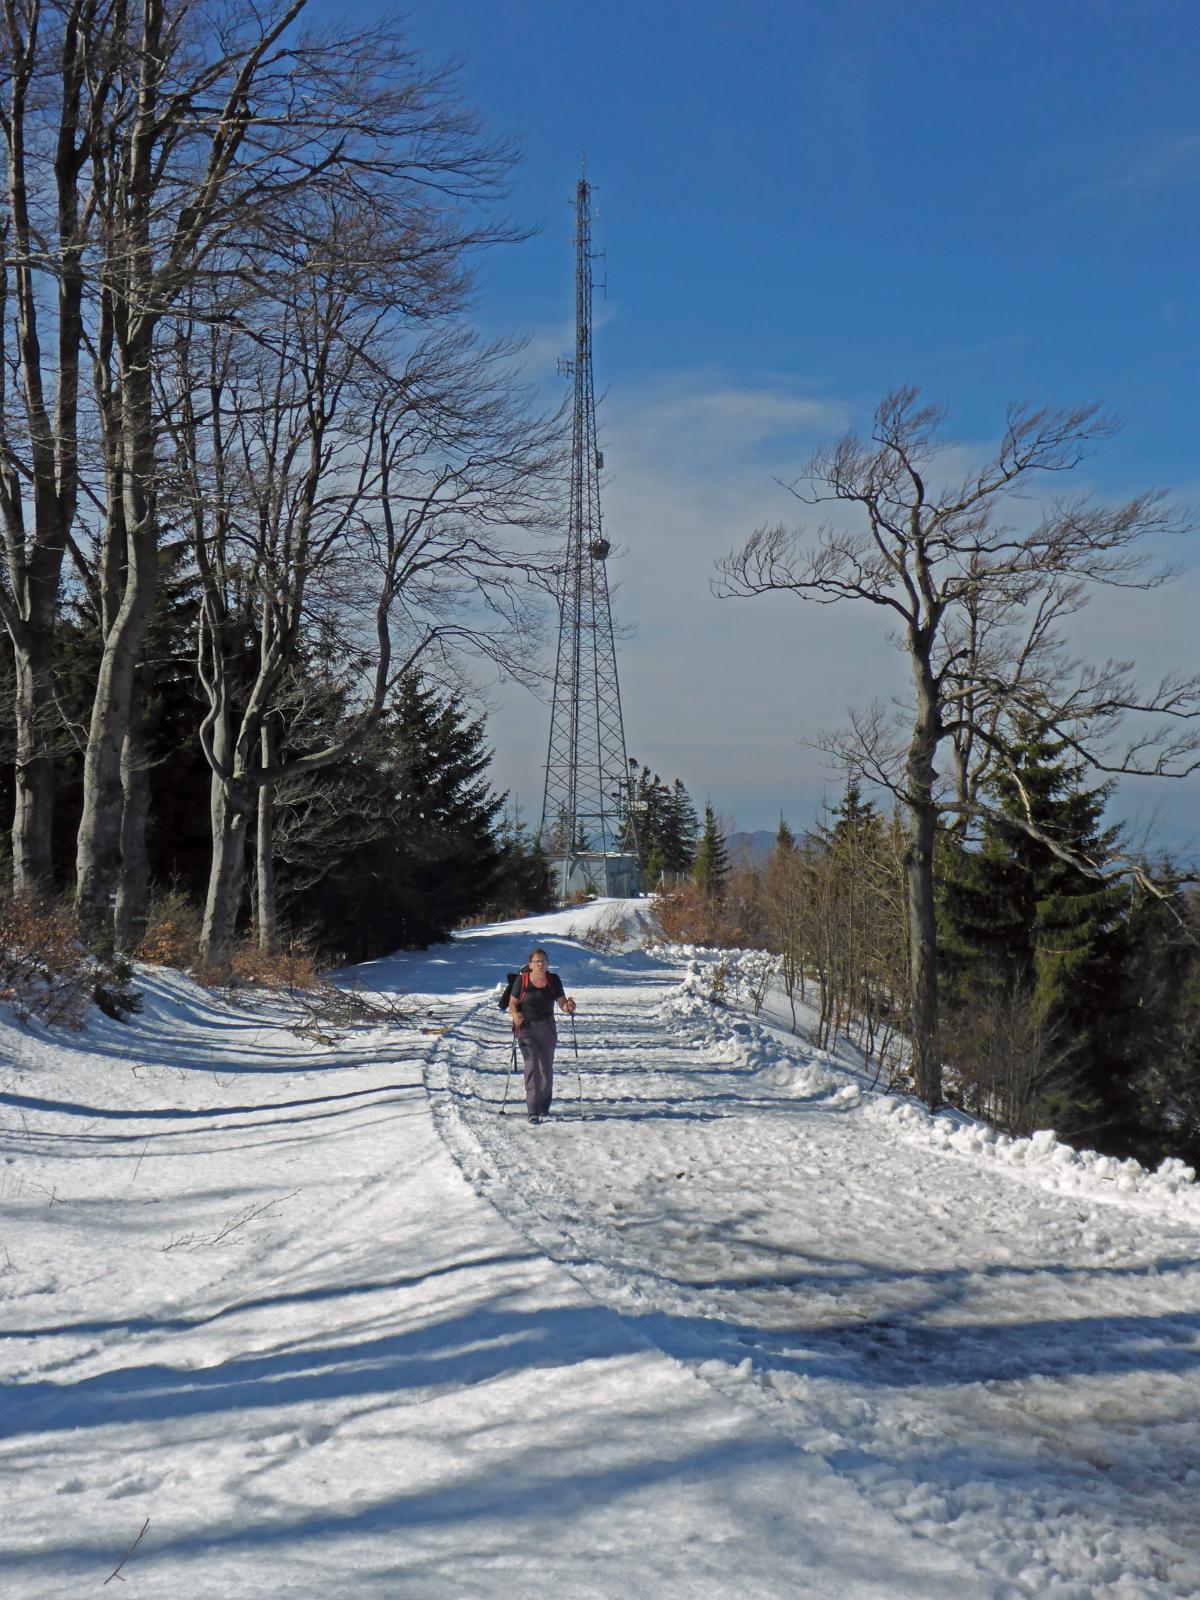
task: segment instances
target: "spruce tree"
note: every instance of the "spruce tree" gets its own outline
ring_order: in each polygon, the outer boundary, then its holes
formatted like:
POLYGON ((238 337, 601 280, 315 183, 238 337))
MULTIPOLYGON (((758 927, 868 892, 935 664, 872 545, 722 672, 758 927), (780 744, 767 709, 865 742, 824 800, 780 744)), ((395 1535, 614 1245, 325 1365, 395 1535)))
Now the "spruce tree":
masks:
POLYGON ((662 845, 665 870, 675 873, 691 872, 695 859, 699 824, 694 805, 682 781, 677 778, 674 781, 666 808, 662 845))
POLYGON ((636 832, 640 865, 644 884, 653 889, 664 872, 672 875, 690 872, 694 860, 698 827, 695 809, 681 781, 676 779, 671 787, 643 764, 631 785, 631 809, 636 832))
POLYGON ((865 831, 870 831, 878 821, 877 808, 873 802, 863 800, 860 781, 848 776, 844 795, 833 811, 835 822, 830 834, 833 839, 856 838, 865 831))
POLYGON ((1000 813, 985 820, 977 849, 967 850, 943 840, 942 924, 945 936, 946 999, 961 1019, 1016 1006, 1043 1020, 1057 1063, 1041 1091, 1039 1114, 1061 1134, 1125 1154, 1131 1134, 1132 1106, 1128 1067, 1119 1050, 1123 937, 1129 890, 1088 876, 1020 827, 1015 819, 1026 818, 1045 834, 1077 855, 1099 859, 1112 849, 1118 830, 1104 830, 1101 819, 1112 785, 1082 788, 1080 768, 1067 759, 1065 743, 1033 724, 1008 749, 1011 771, 1001 771, 991 786, 1000 813))
POLYGON ((720 831, 711 805, 705 805, 704 825, 695 857, 693 868, 693 878, 703 893, 715 903, 722 899, 729 870, 729 862, 725 840, 720 831))
POLYGON ((500 858, 494 882, 482 913, 494 920, 507 920, 550 909, 555 899, 553 876, 548 858, 540 840, 522 823, 518 812, 506 813, 498 835, 500 858))
MULTIPOLYGON (((1153 1167, 1166 1156, 1178 1157, 1194 1167, 1200 1167, 1200 895, 1194 890, 1167 898, 1139 887, 1134 890, 1125 925, 1120 976, 1121 987, 1119 1051, 1128 1066, 1136 1109, 1133 1155, 1153 1167)), ((1159 884, 1177 883, 1182 873, 1176 864, 1165 859, 1155 864, 1154 879, 1159 884)))
POLYGON ((365 806, 383 803, 386 822, 381 835, 351 846, 343 860, 298 909, 316 915, 326 930, 344 930, 346 953, 363 957, 398 947, 422 947, 446 939, 454 927, 487 904, 503 861, 495 830, 504 799, 491 793, 485 775, 490 761, 483 721, 470 718, 458 699, 433 691, 416 673, 404 678, 381 726, 383 758, 377 765, 360 764, 353 773, 365 806))

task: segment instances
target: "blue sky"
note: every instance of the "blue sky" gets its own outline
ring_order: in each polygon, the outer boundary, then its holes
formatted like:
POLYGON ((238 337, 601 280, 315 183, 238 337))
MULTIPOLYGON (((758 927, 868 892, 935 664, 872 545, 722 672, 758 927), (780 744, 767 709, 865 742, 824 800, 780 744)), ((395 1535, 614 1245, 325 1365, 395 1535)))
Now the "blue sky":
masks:
MULTIPOLYGON (((883 390, 909 380, 950 407, 953 433, 971 451, 997 436, 1007 401, 1103 401, 1127 422, 1078 477, 1078 487, 1116 496, 1157 483, 1200 505, 1200 95, 1200 7, 1182 3, 884 3, 880 0, 809 3, 544 5, 527 0, 458 0, 409 12, 410 39, 431 58, 462 57, 461 92, 495 132, 516 136, 525 155, 513 181, 512 211, 540 230, 530 242, 496 254, 481 269, 478 317, 485 329, 527 334, 531 374, 555 394, 554 355, 571 347, 572 296, 569 198, 582 151, 598 190, 594 242, 607 253, 594 356, 607 467, 606 524, 625 554, 613 567, 619 613, 634 631, 620 649, 628 748, 745 829, 805 823, 838 782, 806 742, 852 703, 886 695, 904 663, 883 644, 878 617, 779 597, 720 604, 708 592, 713 560, 762 523, 793 519, 798 508, 779 488, 817 444, 866 421, 883 390)), ((1150 677, 1174 664, 1196 670, 1200 583, 1193 572, 1169 592, 1095 601, 1078 634, 1082 648, 1136 658, 1150 677)), ((504 685, 491 694, 497 777, 537 820, 548 715, 504 685)), ((1181 785, 1126 785, 1119 806, 1179 844, 1200 834, 1200 777, 1181 785)))

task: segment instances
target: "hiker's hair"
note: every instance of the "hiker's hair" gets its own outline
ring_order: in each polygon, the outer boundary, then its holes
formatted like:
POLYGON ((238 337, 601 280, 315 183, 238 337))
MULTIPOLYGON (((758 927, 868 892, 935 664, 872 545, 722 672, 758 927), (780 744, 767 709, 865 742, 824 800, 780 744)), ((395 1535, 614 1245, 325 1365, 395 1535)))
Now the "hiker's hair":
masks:
POLYGON ((527 958, 527 965, 532 962, 534 956, 541 956, 549 965, 549 960, 547 952, 540 947, 535 947, 529 954, 527 958))

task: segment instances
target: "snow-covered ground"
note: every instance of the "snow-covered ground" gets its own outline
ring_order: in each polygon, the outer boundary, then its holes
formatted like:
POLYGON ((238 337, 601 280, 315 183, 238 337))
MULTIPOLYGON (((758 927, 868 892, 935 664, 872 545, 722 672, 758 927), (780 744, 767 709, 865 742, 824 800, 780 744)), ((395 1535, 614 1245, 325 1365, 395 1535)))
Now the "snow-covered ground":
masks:
POLYGON ((296 1035, 283 1008, 218 1001, 171 972, 142 973, 143 1015, 64 1037, 0 1022, 0 1488, 0 1594, 11 1600, 98 1590, 145 1526, 120 1575, 126 1594, 188 1600, 231 1597, 734 1596, 1139 1600, 1200 1594, 1200 1195, 1177 1168, 1157 1176, 1073 1155, 1047 1138, 1017 1144, 870 1092, 866 1079, 778 1028, 711 1005, 702 960, 670 949, 594 954, 569 935, 587 914, 565 913, 470 933, 448 946, 357 969, 368 989, 411 994, 427 1028, 375 1028, 318 1044, 296 1035), (494 985, 539 941, 578 1000, 578 1060, 561 1028, 555 1117, 535 1128, 522 1115, 518 1081, 500 1118, 510 1057, 494 985))

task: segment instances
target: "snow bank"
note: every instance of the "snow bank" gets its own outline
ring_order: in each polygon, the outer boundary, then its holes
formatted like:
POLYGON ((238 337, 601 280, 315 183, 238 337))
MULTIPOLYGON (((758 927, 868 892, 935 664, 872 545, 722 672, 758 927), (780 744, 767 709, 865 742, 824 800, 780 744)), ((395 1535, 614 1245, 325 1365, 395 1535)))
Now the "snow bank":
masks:
POLYGON ((1080 1151, 1058 1140, 1052 1130, 1041 1130, 1026 1138, 1014 1138, 956 1112, 932 1114, 915 1102, 884 1094, 868 1096, 864 1114, 890 1125, 897 1133, 926 1143, 937 1150, 993 1161, 1036 1174, 1043 1186, 1059 1192, 1109 1199, 1135 1196, 1178 1218, 1200 1223, 1200 1193, 1195 1184, 1195 1170, 1176 1158, 1168 1158, 1153 1172, 1131 1159, 1122 1160, 1085 1149, 1080 1151))
POLYGON ((1110 1201, 1132 1200, 1179 1220, 1200 1223, 1200 1197, 1195 1170, 1176 1158, 1167 1158, 1153 1172, 1132 1159, 1122 1160, 1065 1144, 1050 1129, 1015 1139, 957 1110, 932 1115, 916 1101, 866 1087, 861 1073, 759 1021, 731 1016, 727 1006, 747 1006, 778 973, 778 959, 763 952, 743 950, 720 951, 688 945, 653 946, 650 953, 685 965, 680 985, 663 1002, 664 1011, 689 1020, 709 1019, 709 1041, 694 1048, 724 1053, 750 1071, 769 1070, 771 1083, 803 1096, 830 1095, 832 1104, 861 1107, 865 1116, 889 1126, 894 1133, 943 1153, 1017 1169, 1048 1190, 1110 1201))

